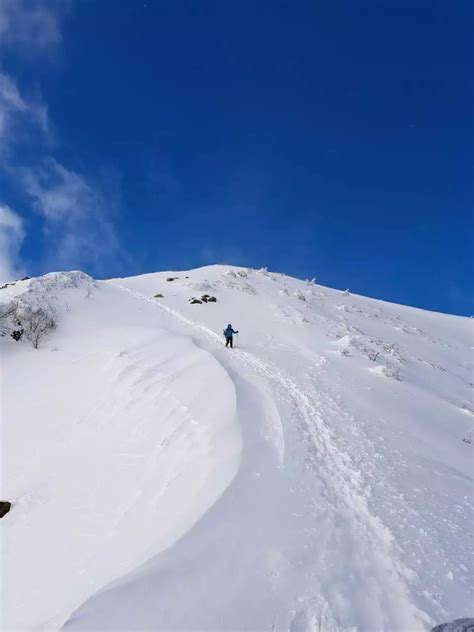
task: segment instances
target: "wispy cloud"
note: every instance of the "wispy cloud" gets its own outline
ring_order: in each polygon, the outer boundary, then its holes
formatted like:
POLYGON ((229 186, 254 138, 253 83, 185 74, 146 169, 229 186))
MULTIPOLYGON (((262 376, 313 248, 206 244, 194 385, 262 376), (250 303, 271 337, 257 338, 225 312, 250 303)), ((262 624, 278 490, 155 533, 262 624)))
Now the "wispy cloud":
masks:
POLYGON ((5 74, 0 74, 0 97, 2 106, 5 111, 14 112, 23 112, 28 109, 24 100, 21 96, 17 87, 13 80, 5 74))
POLYGON ((109 217, 113 210, 97 187, 93 187, 82 175, 67 169, 53 158, 48 157, 37 168, 25 168, 21 170, 21 180, 27 193, 33 198, 37 211, 41 213, 45 222, 45 232, 55 253, 54 260, 60 267, 79 267, 84 264, 94 263, 102 257, 106 257, 116 253, 118 249, 118 241, 115 229, 109 217))
POLYGON ((26 124, 32 125, 45 134, 47 134, 49 128, 47 108, 43 103, 26 100, 20 91, 16 83, 10 76, 5 73, 0 72, 0 138, 4 151, 9 144, 18 142, 19 137, 23 132, 19 130, 26 124))
POLYGON ((60 43, 62 38, 60 24, 61 15, 69 6, 69 2, 65 1, 60 2, 52 0, 46 2, 39 0, 1 0, 0 5, 0 47, 5 50, 15 48, 17 53, 29 57, 48 52, 60 43))
MULTIPOLYGON (((51 155, 49 146, 50 126, 47 106, 36 98, 26 98, 16 79, 2 69, 2 59, 10 55, 28 59, 56 51, 62 39, 61 19, 71 6, 70 0, 0 0, 0 165, 16 187, 29 196, 32 207, 43 219, 43 230, 34 237, 46 240, 49 254, 42 267, 53 268, 90 267, 98 269, 100 260, 118 253, 118 238, 113 223, 114 205, 102 191, 100 186, 85 175, 69 168, 51 155), (39 145, 36 149, 36 163, 31 160, 31 138, 39 139, 39 145), (23 147, 28 147, 29 161, 21 167, 23 147)), ((20 217, 5 205, 4 218, 1 247, 7 253, 2 264, 5 270, 15 270, 14 258, 18 259, 18 252, 25 234, 20 217), (14 223, 13 217, 21 223, 14 223)))
POLYGON ((8 281, 17 278, 23 274, 23 268, 19 261, 19 251, 25 235, 22 218, 9 207, 5 205, 0 205, 0 281, 8 281))
POLYGON ((52 222, 74 222, 83 215, 100 204, 99 196, 86 182, 84 178, 76 173, 68 170, 53 158, 48 158, 36 169, 26 169, 22 170, 23 179, 27 192, 37 200, 46 219, 52 222))

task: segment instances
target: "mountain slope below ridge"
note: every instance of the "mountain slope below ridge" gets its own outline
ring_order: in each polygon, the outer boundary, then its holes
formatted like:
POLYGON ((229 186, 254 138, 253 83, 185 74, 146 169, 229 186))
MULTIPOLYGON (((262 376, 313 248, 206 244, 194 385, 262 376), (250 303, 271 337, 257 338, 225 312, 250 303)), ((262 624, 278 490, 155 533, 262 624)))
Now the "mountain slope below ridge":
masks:
MULTIPOLYGON (((199 409, 209 411, 232 398, 244 441, 240 467, 225 469, 226 455, 213 473, 221 480, 211 508, 210 494, 201 494, 199 509, 187 519, 188 532, 171 547, 151 534, 147 554, 130 555, 131 573, 103 562, 109 576, 97 583, 118 580, 84 604, 66 624, 66 629, 261 630, 416 630, 455 617, 467 616, 472 597, 472 567, 468 566, 472 540, 472 445, 462 441, 472 431, 471 323, 468 319, 438 314, 350 295, 272 273, 214 266, 183 273, 159 273, 101 283, 88 300, 64 313, 59 330, 47 341, 50 346, 59 335, 75 340, 87 312, 92 330, 100 319, 127 350, 131 327, 141 331, 143 319, 150 328, 141 348, 152 358, 170 338, 179 337, 217 365, 236 391, 221 392, 220 382, 200 373, 207 390, 194 398, 199 409), (221 331, 229 320, 242 332, 238 350, 223 350, 221 331), (206 293, 217 295, 218 303, 189 305, 188 298, 206 293)), ((159 465, 167 450, 150 455, 149 486, 141 493, 146 497, 161 480, 159 465)), ((146 408, 154 433, 162 427, 160 404, 146 408)), ((162 377, 153 365, 147 367, 148 388, 159 388, 162 377)), ((126 412, 119 406, 125 424, 133 428, 143 411, 126 412)), ((182 486, 173 503, 186 505, 191 495, 182 486)), ((223 443, 235 458, 239 441, 234 435, 223 443)), ((151 516, 156 529, 166 514, 166 503, 151 516)), ((124 478, 131 491, 142 469, 138 467, 124 478)), ((127 543, 138 537, 132 524, 124 533, 127 543)), ((173 382, 180 394, 195 379, 173 382)), ((143 505, 130 501, 131 513, 141 514, 143 505)), ((50 615, 66 613, 72 601, 50 615)), ((129 394, 136 406, 142 396, 129 394)), ((187 457, 185 450, 171 465, 187 457)), ((177 527, 175 540, 186 531, 177 527)), ((125 520, 116 529, 123 535, 125 520)))
POLYGON ((190 338, 172 334, 158 327, 153 310, 131 309, 127 295, 103 283, 95 283, 83 273, 59 273, 22 283, 8 290, 8 298, 20 298, 35 306, 48 304, 57 315, 60 327, 37 350, 4 337, 2 343, 2 436, 4 444, 1 497, 13 500, 13 509, 2 522, 2 630, 53 629, 94 592, 181 537, 228 485, 238 467, 241 439, 235 420, 236 404, 233 382, 211 355, 195 347, 190 338), (202 404, 213 395, 212 409, 202 404))

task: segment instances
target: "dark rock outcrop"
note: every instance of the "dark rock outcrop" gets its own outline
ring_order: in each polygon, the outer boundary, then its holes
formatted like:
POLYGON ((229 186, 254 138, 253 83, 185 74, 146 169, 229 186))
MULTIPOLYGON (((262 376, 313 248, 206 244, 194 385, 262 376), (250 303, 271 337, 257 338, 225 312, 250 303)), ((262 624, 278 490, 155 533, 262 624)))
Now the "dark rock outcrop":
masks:
POLYGON ((193 297, 192 296, 189 300, 190 304, 200 304, 204 303, 217 302, 217 301, 216 297, 206 294, 205 294, 200 297, 200 299, 193 297))
POLYGON ((2 518, 10 511, 11 507, 11 503, 8 501, 0 501, 0 518, 2 518))

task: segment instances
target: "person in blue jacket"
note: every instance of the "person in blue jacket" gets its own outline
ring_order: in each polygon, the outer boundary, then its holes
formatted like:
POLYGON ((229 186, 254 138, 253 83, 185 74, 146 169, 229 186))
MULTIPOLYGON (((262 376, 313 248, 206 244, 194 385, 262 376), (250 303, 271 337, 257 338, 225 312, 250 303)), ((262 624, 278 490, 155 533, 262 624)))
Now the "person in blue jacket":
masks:
POLYGON ((224 346, 228 347, 230 345, 231 348, 233 348, 233 334, 237 334, 240 332, 233 330, 232 324, 228 324, 227 328, 223 331, 226 341, 226 345, 224 346))

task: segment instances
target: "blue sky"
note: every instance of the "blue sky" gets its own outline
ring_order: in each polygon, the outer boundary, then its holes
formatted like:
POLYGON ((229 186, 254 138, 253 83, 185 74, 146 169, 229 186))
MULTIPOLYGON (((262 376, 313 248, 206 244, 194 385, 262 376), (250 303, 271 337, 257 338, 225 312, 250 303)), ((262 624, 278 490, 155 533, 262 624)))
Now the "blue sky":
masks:
POLYGON ((0 15, 0 275, 37 274, 56 269, 79 268, 101 277, 224 263, 273 269, 358 293, 435 310, 468 315, 474 313, 472 182, 473 126, 472 2, 369 0, 239 2, 159 2, 155 0, 83 0, 79 2, 2 0, 0 15))

